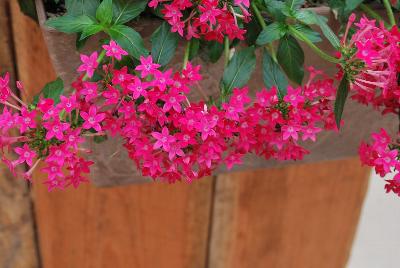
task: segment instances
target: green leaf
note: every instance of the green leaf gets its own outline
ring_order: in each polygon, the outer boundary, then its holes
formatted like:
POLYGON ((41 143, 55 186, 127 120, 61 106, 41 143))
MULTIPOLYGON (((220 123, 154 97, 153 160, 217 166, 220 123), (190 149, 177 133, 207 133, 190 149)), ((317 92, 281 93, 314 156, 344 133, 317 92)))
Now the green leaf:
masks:
POLYGON ((273 16, 275 20, 284 22, 286 18, 286 17, 282 12, 286 5, 285 4, 283 1, 275 0, 264 0, 264 4, 267 9, 268 13, 272 15, 273 16))
POLYGON ((200 40, 198 39, 192 39, 190 43, 189 56, 189 60, 191 60, 196 57, 199 51, 200 45, 200 40))
POLYGON ((322 19, 324 18, 320 16, 317 17, 317 23, 320 27, 324 35, 332 45, 334 48, 339 49, 340 47, 340 42, 338 38, 335 33, 331 30, 326 21, 326 20, 322 19))
POLYGON ((138 16, 138 15, 144 11, 147 5, 147 0, 114 0, 113 5, 113 20, 115 24, 124 24, 138 16))
POLYGON ((53 28, 61 32, 68 33, 74 33, 81 32, 87 27, 96 23, 89 16, 83 15, 78 16, 72 15, 64 15, 64 16, 52 18, 46 21, 46 25, 49 27, 53 28))
POLYGON ((292 10, 296 10, 298 9, 304 4, 305 0, 287 0, 285 1, 287 6, 292 10))
POLYGON ((82 40, 99 32, 103 30, 105 28, 101 25, 97 24, 92 24, 94 25, 90 25, 85 28, 84 29, 81 34, 79 39, 82 40))
POLYGON ((263 76, 264 84, 265 84, 267 88, 272 88, 270 87, 276 86, 278 90, 278 95, 281 99, 282 98, 286 95, 288 83, 286 76, 285 76, 280 67, 273 59, 269 54, 265 48, 263 51, 263 76))
POLYGON ((344 9, 346 13, 350 13, 351 12, 359 6, 363 1, 364 0, 345 0, 345 7, 344 9))
POLYGON ((114 40, 125 50, 132 56, 138 60, 141 56, 147 56, 149 53, 147 49, 145 48, 143 40, 139 33, 127 26, 123 25, 115 25, 108 29, 107 32, 113 40, 114 40))
POLYGON ((257 39, 262 29, 259 23, 256 19, 252 19, 249 23, 245 23, 244 25, 245 31, 246 29, 245 37, 245 41, 248 46, 255 45, 257 39))
POLYGON ((223 87, 223 95, 227 96, 232 93, 233 88, 240 87, 244 86, 249 80, 252 73, 255 68, 256 64, 255 49, 254 47, 249 47, 236 52, 230 61, 227 67, 225 68, 222 81, 223 87))
POLYGON ((305 36, 312 42, 314 43, 322 41, 320 34, 312 29, 312 28, 306 25, 302 24, 295 24, 297 25, 293 25, 293 26, 296 30, 300 32, 305 36))
POLYGON ((209 60, 213 63, 216 63, 220 58, 223 52, 224 48, 223 44, 220 43, 216 41, 212 41, 207 43, 208 56, 209 60))
POLYGON ((301 84, 304 76, 304 71, 303 67, 304 61, 304 53, 302 49, 296 39, 289 35, 285 35, 280 41, 277 52, 277 58, 279 63, 289 78, 291 80, 297 83, 297 84, 301 84))
POLYGON ((295 18, 301 22, 309 25, 313 24, 317 24, 318 20, 317 19, 318 14, 317 16, 313 11, 305 9, 301 9, 303 10, 299 10, 295 15, 295 18))
POLYGON ((261 46, 272 42, 273 41, 277 40, 284 36, 287 30, 284 24, 277 22, 273 22, 275 23, 270 24, 264 29, 261 32, 256 41, 256 44, 261 46))
POLYGON ((37 21, 37 15, 36 11, 35 2, 34 0, 18 0, 19 6, 21 11, 26 15, 30 17, 36 21, 37 21))
POLYGON ((93 17, 95 17, 96 10, 97 8, 100 4, 100 0, 65 0, 65 4, 67 11, 68 14, 77 16, 81 15, 85 15, 93 17))
POLYGON ((60 97, 63 93, 64 89, 64 84, 61 78, 57 78, 57 79, 51 82, 47 83, 44 87, 41 92, 43 95, 43 97, 53 99, 55 104, 58 104, 60 101, 60 97))
POLYGON ((342 79, 339 85, 336 95, 336 101, 335 99, 334 109, 335 119, 338 129, 340 128, 340 124, 345 104, 346 101, 348 96, 349 90, 349 82, 346 75, 342 78, 342 79))
POLYGON ((172 33, 170 30, 171 27, 165 22, 152 34, 151 38, 152 48, 151 54, 155 63, 157 63, 163 66, 169 63, 173 57, 175 53, 178 43, 178 36, 176 33, 172 33))
POLYGON ((106 25, 110 25, 113 17, 113 10, 112 5, 113 7, 112 0, 103 0, 96 10, 96 17, 101 23, 106 25))

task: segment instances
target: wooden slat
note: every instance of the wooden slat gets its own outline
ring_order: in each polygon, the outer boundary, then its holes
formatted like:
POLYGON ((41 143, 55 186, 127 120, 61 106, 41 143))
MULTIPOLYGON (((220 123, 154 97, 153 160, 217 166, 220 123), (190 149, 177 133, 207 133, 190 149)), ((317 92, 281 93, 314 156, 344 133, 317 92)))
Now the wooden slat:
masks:
POLYGON ((288 167, 219 176, 217 180, 211 237, 210 268, 277 267, 294 268, 336 268, 345 267, 351 246, 361 207, 367 187, 369 170, 361 167, 358 159, 347 159, 345 160, 297 165, 288 167))
MULTIPOLYGON (((205 267, 209 222, 212 178, 203 179, 201 182, 190 185, 184 183, 173 185, 156 183, 134 186, 98 189, 91 185, 84 186, 77 190, 48 193, 45 186, 39 182, 44 180, 42 174, 36 173, 34 177, 34 201, 39 235, 40 249, 44 268, 95 267, 183 267, 205 267)), ((31 94, 38 92, 43 85, 55 77, 40 30, 31 20, 21 15, 16 4, 12 5, 18 68, 21 79, 25 82, 25 86, 31 94)))
MULTIPOLYGON (((25 181, 14 178, 5 166, 1 163, 0 168, 0 267, 5 268, 34 268, 38 267, 38 263, 34 235, 33 221, 31 207, 31 198, 25 181)), ((11 33, 8 1, 4 0, 0 0, 0 73, 9 72, 11 77, 11 81, 15 81, 14 64, 12 45, 12 37, 11 33)))

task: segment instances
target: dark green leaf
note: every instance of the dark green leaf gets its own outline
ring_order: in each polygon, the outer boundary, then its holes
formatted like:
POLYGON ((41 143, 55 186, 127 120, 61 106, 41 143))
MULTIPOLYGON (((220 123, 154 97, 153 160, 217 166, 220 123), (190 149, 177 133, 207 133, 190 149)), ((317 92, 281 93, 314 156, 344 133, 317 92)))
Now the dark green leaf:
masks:
POLYGON ((96 17, 101 23, 106 25, 110 25, 113 17, 113 10, 112 5, 113 7, 112 0, 103 0, 96 10, 96 17))
POLYGON ((207 43, 208 54, 209 60, 213 63, 217 62, 221 56, 223 52, 224 47, 223 46, 221 43, 214 41, 207 43))
POLYGON ((80 40, 82 40, 99 32, 103 30, 105 28, 101 25, 97 24, 92 24, 94 25, 90 25, 85 28, 84 29, 81 34, 80 36, 80 40))
POLYGON ((21 11, 26 15, 30 17, 36 21, 37 21, 37 15, 36 11, 35 2, 34 0, 18 0, 19 6, 21 11))
POLYGON ((64 84, 61 78, 57 78, 57 79, 51 82, 47 83, 43 89, 42 90, 43 97, 53 99, 55 104, 59 103, 60 101, 60 97, 63 93, 64 89, 64 84))
POLYGON ((75 41, 76 48, 77 50, 81 50, 84 46, 85 45, 87 40, 89 39, 87 38, 81 39, 81 33, 77 33, 76 38, 76 43, 75 41))
POLYGON ((96 10, 100 3, 100 0, 65 0, 65 4, 67 11, 68 14, 77 16, 82 15, 86 15, 90 16, 95 17, 96 10))
POLYGON ((149 53, 147 49, 145 48, 143 40, 139 33, 127 26, 123 25, 115 25, 108 29, 107 32, 113 40, 114 40, 125 50, 132 56, 138 60, 141 56, 147 56, 149 53))
POLYGON ((349 90, 349 82, 346 76, 346 74, 342 79, 339 86, 336 94, 336 98, 335 102, 334 107, 335 120, 338 128, 340 128, 340 124, 345 104, 346 101, 348 96, 349 90))
POLYGON ((76 16, 72 15, 64 15, 64 16, 52 18, 46 21, 46 25, 49 27, 53 28, 61 32, 68 33, 74 33, 81 32, 87 27, 96 23, 89 17, 85 15, 76 16))
POLYGON ((253 19, 248 23, 244 24, 245 30, 246 30, 245 37, 245 41, 248 46, 255 45, 256 40, 260 33, 262 29, 258 21, 254 19, 253 19))
POLYGON ((95 136, 93 137, 93 141, 96 143, 101 143, 107 140, 108 140, 108 139, 107 135, 104 135, 100 136, 95 136))
POLYGON ((268 13, 272 15, 276 21, 280 21, 284 22, 286 18, 286 17, 282 12, 282 11, 286 5, 285 4, 283 1, 275 0, 264 0, 264 3, 267 9, 268 13))
POLYGON ((176 33, 171 33, 169 24, 164 22, 151 36, 152 50, 151 52, 154 62, 159 64, 163 66, 169 63, 175 53, 178 43, 178 37, 176 33))
POLYGON ((348 13, 352 12, 355 9, 364 1, 362 0, 345 0, 345 12, 348 13))
POLYGON ((292 10, 296 10, 298 9, 304 4, 305 0, 286 0, 286 5, 292 10))
POLYGON ((303 67, 304 61, 304 53, 302 49, 295 38, 286 34, 280 41, 278 48, 277 54, 277 58, 279 63, 289 78, 291 80, 297 83, 297 84, 301 84, 304 76, 304 71, 303 67))
POLYGON ((113 5, 113 20, 115 24, 124 24, 129 21, 135 18, 136 17, 145 10, 148 1, 146 0, 114 0, 113 5))
POLYGON ((300 32, 305 36, 312 42, 314 43, 322 41, 320 34, 312 29, 312 28, 306 25, 302 24, 295 24, 297 25, 293 25, 293 26, 296 30, 300 32))
POLYGON ((240 87, 244 86, 248 81, 256 65, 255 48, 253 47, 249 47, 236 52, 230 61, 227 67, 225 68, 222 81, 223 85, 223 92, 224 96, 228 96, 232 92, 233 88, 240 87))
POLYGON ((326 21, 326 20, 323 19, 323 17, 319 16, 317 18, 317 23, 320 27, 324 35, 332 45, 334 48, 339 49, 340 47, 340 42, 338 38, 335 33, 331 30, 326 21))
POLYGON ((282 97, 286 95, 288 83, 286 77, 282 71, 280 67, 272 58, 267 51, 267 50, 264 49, 263 54, 263 79, 265 84, 267 88, 272 88, 270 87, 276 86, 278 90, 278 94, 281 99, 282 97))
POLYGON ((199 51, 200 43, 199 39, 192 39, 190 43, 189 58, 189 60, 191 60, 196 57, 199 51))
POLYGON ((284 24, 277 22, 273 22, 275 23, 270 24, 264 29, 261 32, 256 41, 256 44, 261 46, 272 42, 273 41, 277 40, 284 36, 287 30, 284 24))

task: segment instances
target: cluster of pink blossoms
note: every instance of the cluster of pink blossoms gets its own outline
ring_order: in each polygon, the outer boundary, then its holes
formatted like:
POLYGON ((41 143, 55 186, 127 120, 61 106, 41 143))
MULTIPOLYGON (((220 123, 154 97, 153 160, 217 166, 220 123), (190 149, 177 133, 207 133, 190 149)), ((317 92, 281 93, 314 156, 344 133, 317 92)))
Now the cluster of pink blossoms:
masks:
MULTIPOLYGON (((400 87, 398 81, 398 76, 400 69, 400 34, 396 26, 387 31, 382 22, 379 26, 375 20, 369 20, 363 16, 358 23, 354 22, 356 16, 352 15, 349 20, 347 31, 353 23, 355 24, 356 30, 348 44, 344 46, 348 51, 348 69, 346 73, 351 75, 351 88, 352 98, 365 105, 371 105, 384 114, 392 113, 396 114, 400 114, 400 87)), ((375 168, 376 172, 382 177, 394 170, 399 170, 400 166, 398 159, 400 147, 389 137, 386 131, 382 129, 379 133, 372 134, 373 144, 362 143, 359 152, 362 163, 375 168)), ((400 177, 397 173, 393 180, 387 180, 386 190, 400 195, 400 177)))
POLYGON ((234 0, 234 7, 230 1, 222 0, 203 0, 199 1, 181 0, 151 0, 148 7, 157 8, 158 4, 162 4, 162 13, 165 19, 172 27, 172 32, 177 32, 182 36, 189 40, 193 38, 198 38, 203 37, 207 40, 215 40, 219 42, 223 41, 224 36, 228 36, 230 40, 237 39, 243 40, 246 31, 239 27, 238 19, 248 23, 251 15, 248 10, 250 4, 249 0, 234 0))
MULTIPOLYGON (((77 187, 80 183, 86 181, 83 174, 88 172, 92 162, 85 159, 82 155, 90 152, 82 147, 85 137, 114 136, 118 135, 124 139, 124 147, 128 150, 129 155, 143 175, 170 182, 181 180, 189 181, 211 174, 214 169, 224 164, 230 169, 236 164, 240 164, 243 156, 248 153, 254 153, 267 159, 272 158, 280 160, 301 159, 308 152, 299 144, 300 140, 316 141, 316 135, 323 129, 336 129, 332 108, 335 92, 333 81, 310 67, 310 79, 304 87, 288 88, 288 93, 283 99, 279 99, 275 88, 258 91, 255 102, 249 98, 247 88, 234 89, 229 101, 221 104, 220 108, 208 106, 203 102, 190 102, 186 96, 194 84, 201 80, 200 66, 192 66, 189 62, 184 70, 174 73, 170 70, 161 71, 158 64, 153 63, 151 56, 141 58, 134 74, 129 73, 127 66, 116 70, 112 63, 104 64, 100 71, 96 52, 89 56, 82 55, 83 64, 77 69, 84 73, 73 85, 75 91, 67 97, 62 95, 58 104, 53 99, 41 97, 36 105, 27 105, 17 99, 23 105, 19 107, 10 103, 7 99, 16 97, 8 87, 8 75, 0 80, 1 102, 6 105, 0 116, 2 159, 14 173, 18 164, 26 164, 32 168, 21 175, 30 180, 33 169, 42 161, 46 164, 42 170, 48 174, 46 182, 50 190, 54 188, 64 188, 70 185, 77 187), (95 71, 104 76, 98 82, 84 81, 83 77, 91 77, 95 71), (5 156, 4 148, 12 149, 16 154, 17 159, 11 160, 5 156), (12 136, 11 129, 18 129, 20 136, 12 136), (315 79, 316 75, 323 77, 320 81, 315 79)), ((118 59, 125 53, 116 43, 111 42, 109 46, 103 46, 108 56, 118 59)))

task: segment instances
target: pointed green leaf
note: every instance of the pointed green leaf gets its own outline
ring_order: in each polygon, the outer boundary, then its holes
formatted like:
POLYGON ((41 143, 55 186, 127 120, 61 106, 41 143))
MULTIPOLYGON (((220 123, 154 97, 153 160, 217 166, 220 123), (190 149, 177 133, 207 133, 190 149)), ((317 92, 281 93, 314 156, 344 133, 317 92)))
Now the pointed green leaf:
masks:
POLYGON ((113 40, 114 40, 125 50, 132 56, 138 60, 141 56, 147 56, 149 53, 147 49, 145 48, 143 40, 139 33, 127 26, 123 25, 115 25, 108 29, 107 32, 113 40))
POLYGON ((223 44, 220 43, 216 41, 210 41, 212 42, 207 42, 207 50, 208 60, 209 60, 213 63, 217 62, 220 58, 223 52, 224 48, 223 44))
POLYGON ((81 32, 87 27, 91 25, 95 24, 95 21, 90 18, 89 16, 83 15, 78 16, 72 15, 63 15, 65 16, 50 18, 50 19, 46 21, 46 26, 53 28, 61 32, 68 33, 74 33, 81 32))
POLYGON ((286 77, 282 71, 280 66, 275 62, 269 54, 266 49, 264 49, 263 54, 263 76, 264 84, 265 84, 267 88, 272 88, 270 87, 276 86, 278 90, 278 94, 280 98, 283 98, 286 94, 287 90, 288 82, 286 77))
POLYGON ((338 38, 335 33, 331 30, 326 21, 321 16, 317 16, 317 23, 320 27, 324 35, 332 45, 334 48, 339 49, 340 47, 340 42, 338 38))
POLYGON ((112 20, 113 16, 112 0, 103 0, 96 10, 96 19, 100 21, 101 23, 106 25, 110 25, 112 20))
POLYGON ((296 10, 298 9, 304 4, 305 0, 286 0, 286 5, 292 10, 296 10))
POLYGON ((338 128, 340 128, 340 124, 345 104, 346 101, 348 96, 349 90, 349 82, 346 75, 342 78, 336 94, 336 98, 335 102, 334 107, 335 120, 338 128))
POLYGON ((64 84, 61 78, 57 78, 57 79, 53 81, 46 84, 42 90, 43 97, 53 99, 55 104, 59 103, 60 101, 60 97, 63 93, 64 89, 64 84))
POLYGON ((273 22, 275 23, 270 24, 264 29, 261 32, 256 41, 256 44, 261 46, 272 42, 273 41, 277 40, 284 36, 286 34, 287 30, 284 24, 277 22, 273 22))
POLYGON ((145 10, 148 1, 146 0, 114 0, 113 5, 113 20, 115 24, 124 24, 135 18, 141 13, 145 10))
POLYGON ((305 36, 312 42, 314 43, 322 41, 320 34, 307 25, 301 24, 296 24, 292 26, 296 29, 296 30, 300 32, 305 36))
POLYGON ((248 82, 256 64, 255 49, 254 47, 249 47, 236 52, 230 61, 224 72, 222 81, 223 85, 223 94, 226 96, 230 95, 234 88, 243 86, 248 82))
POLYGON ((163 66, 169 63, 173 57, 175 53, 178 43, 178 34, 170 32, 170 25, 164 22, 152 35, 151 39, 152 47, 151 55, 155 63, 157 63, 163 66))
POLYGON ((103 30, 104 28, 103 26, 98 24, 93 24, 95 25, 90 25, 83 29, 82 34, 80 36, 79 40, 82 40, 99 32, 103 30))
POLYGON ((65 0, 65 5, 67 10, 67 14, 79 16, 80 15, 85 15, 95 17, 96 10, 97 8, 100 4, 100 0, 65 0))
POLYGON ((304 53, 302 49, 296 39, 289 35, 285 35, 280 41, 278 48, 277 54, 277 58, 279 63, 289 78, 291 80, 297 83, 297 84, 301 84, 304 76, 304 71, 303 67, 304 61, 304 53))

